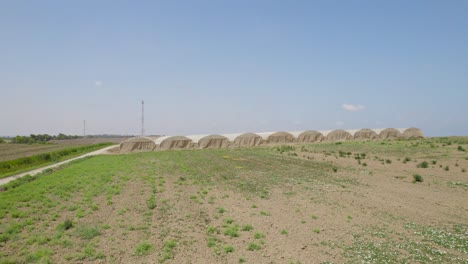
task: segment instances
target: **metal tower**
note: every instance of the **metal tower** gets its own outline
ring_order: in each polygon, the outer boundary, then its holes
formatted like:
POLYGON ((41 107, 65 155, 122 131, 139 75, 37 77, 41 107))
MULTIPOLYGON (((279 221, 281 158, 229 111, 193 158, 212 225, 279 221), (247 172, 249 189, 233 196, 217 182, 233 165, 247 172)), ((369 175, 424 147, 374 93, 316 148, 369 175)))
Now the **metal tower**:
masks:
POLYGON ((142 106, 141 121, 141 136, 144 136, 145 132, 144 125, 144 101, 142 100, 141 102, 142 106))

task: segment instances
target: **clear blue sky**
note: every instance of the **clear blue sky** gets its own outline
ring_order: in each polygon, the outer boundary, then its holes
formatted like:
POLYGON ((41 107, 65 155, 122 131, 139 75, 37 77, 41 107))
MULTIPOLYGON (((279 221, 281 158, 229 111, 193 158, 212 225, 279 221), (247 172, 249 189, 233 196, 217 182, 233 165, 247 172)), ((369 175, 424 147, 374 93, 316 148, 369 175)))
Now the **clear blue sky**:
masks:
POLYGON ((140 129, 140 100, 145 99, 146 134, 178 134, 223 133, 312 129, 404 127, 417 126, 430 136, 468 135, 468 1, 219 1, 45 1, 0 1, 0 135, 47 133, 82 134, 82 121, 87 120, 87 133, 138 134, 140 129))

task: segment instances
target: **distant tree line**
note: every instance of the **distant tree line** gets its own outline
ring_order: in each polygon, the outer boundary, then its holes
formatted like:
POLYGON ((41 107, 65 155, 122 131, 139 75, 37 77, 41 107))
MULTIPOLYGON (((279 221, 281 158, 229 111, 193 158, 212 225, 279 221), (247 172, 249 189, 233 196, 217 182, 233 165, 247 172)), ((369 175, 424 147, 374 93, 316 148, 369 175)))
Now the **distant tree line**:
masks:
POLYGON ((66 135, 61 133, 57 135, 40 134, 34 135, 36 134, 32 134, 29 136, 17 136, 11 139, 11 143, 25 144, 40 143, 45 143, 51 140, 75 139, 80 138, 80 136, 72 135, 66 135))

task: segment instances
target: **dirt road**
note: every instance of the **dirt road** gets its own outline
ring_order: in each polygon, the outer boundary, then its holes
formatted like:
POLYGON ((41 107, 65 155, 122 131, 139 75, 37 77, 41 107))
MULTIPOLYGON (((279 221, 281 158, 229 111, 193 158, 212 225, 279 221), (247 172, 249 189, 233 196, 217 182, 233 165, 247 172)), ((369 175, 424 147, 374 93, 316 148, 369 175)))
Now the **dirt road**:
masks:
POLYGON ((63 161, 50 165, 25 172, 5 178, 1 179, 0 180, 0 185, 3 185, 9 183, 9 182, 25 176, 28 175, 34 176, 35 175, 42 172, 43 170, 57 167, 75 160, 90 156, 92 156, 106 153, 106 152, 115 147, 119 145, 113 145, 108 147, 104 148, 91 152, 85 154, 80 156, 63 161))

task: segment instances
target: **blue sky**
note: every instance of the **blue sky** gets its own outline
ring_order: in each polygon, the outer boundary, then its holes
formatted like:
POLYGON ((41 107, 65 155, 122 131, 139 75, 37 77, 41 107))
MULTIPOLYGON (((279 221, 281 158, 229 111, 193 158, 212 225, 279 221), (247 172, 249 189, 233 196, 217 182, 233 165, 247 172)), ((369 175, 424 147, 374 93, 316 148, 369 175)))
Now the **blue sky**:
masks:
POLYGON ((147 134, 178 134, 223 133, 287 130, 351 128, 419 127, 429 136, 468 135, 468 1, 239 1, 0 1, 0 135, 48 133, 82 134, 82 120, 87 122, 87 133, 139 134, 140 128, 140 101, 145 99, 145 121, 147 134))

